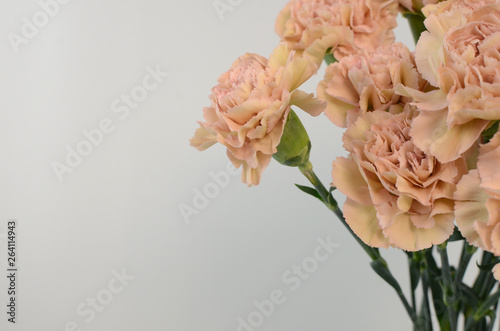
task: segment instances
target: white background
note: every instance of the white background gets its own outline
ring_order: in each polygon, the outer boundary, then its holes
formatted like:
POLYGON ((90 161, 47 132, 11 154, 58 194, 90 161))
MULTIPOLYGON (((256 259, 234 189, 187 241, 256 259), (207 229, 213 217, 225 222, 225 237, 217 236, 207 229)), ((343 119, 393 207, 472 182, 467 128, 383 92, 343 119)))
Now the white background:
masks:
MULTIPOLYGON (((7 36, 11 32, 22 36, 23 16, 30 21, 41 9, 36 0, 0 0, 0 233, 5 233, 8 219, 18 219, 18 288, 17 325, 7 324, 7 278, 0 277, 0 330, 72 331, 71 321, 84 331, 134 330, 203 331, 237 331, 239 317, 245 319, 256 309, 253 302, 267 300, 273 290, 281 290, 287 299, 255 330, 269 331, 334 330, 411 330, 410 322, 395 293, 370 270, 368 258, 333 215, 320 203, 296 189, 293 183, 308 184, 297 170, 271 163, 258 187, 246 188, 237 175, 196 215, 192 215, 187 223, 178 206, 192 205, 196 189, 202 190, 213 181, 209 173, 224 171, 227 161, 223 146, 215 146, 201 154, 187 143, 202 118, 202 107, 209 104, 208 95, 218 76, 239 56, 250 51, 268 57, 279 41, 274 32, 274 20, 286 0, 243 0, 220 18, 210 1, 113 0, 73 0, 59 7, 59 11, 15 52, 7 36), (114 130, 60 182, 50 165, 54 162, 65 163, 67 145, 74 149, 85 137, 81 131, 96 129, 103 118, 111 119, 114 130), (318 240, 329 237, 340 246, 294 292, 282 279, 282 274, 312 255, 318 240), (112 109, 113 102, 143 82, 148 67, 170 73, 123 121, 112 109), (76 310, 91 298, 105 295, 115 270, 134 277, 100 309, 90 321, 76 310)), ((324 183, 329 184, 331 161, 343 154, 340 131, 323 116, 313 119, 299 112, 313 143, 311 160, 324 183)), ((404 253, 383 251, 406 292, 408 285, 404 253)), ((404 20, 397 31, 398 39, 410 45, 414 43, 404 20)), ((0 237, 0 276, 6 269, 6 239, 0 237)), ((313 93, 321 73, 302 87, 313 93)))

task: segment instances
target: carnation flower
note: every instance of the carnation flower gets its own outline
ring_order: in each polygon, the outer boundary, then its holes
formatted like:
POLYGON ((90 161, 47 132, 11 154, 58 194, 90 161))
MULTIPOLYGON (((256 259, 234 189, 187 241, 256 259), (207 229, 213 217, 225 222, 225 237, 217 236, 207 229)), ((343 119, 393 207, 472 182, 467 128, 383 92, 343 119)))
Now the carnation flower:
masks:
POLYGON ((395 113, 401 112, 405 104, 412 99, 395 94, 395 87, 399 84, 415 89, 423 88, 424 81, 420 77, 416 70, 413 56, 405 45, 397 42, 389 46, 384 46, 374 50, 362 50, 358 53, 343 58, 338 62, 331 64, 327 67, 324 80, 319 83, 317 90, 318 98, 327 102, 325 114, 333 123, 340 127, 348 127, 355 122, 358 116, 369 111, 380 110, 395 113))
POLYGON ((327 51, 330 47, 336 59, 340 59, 358 49, 372 49, 394 42, 394 34, 392 30, 397 26, 398 0, 291 0, 279 14, 276 21, 275 29, 279 37, 300 54, 304 53, 314 59, 319 65, 327 51))
POLYGON ((500 133, 497 133, 490 142, 481 147, 476 169, 472 170, 458 183, 455 195, 456 203, 456 215, 457 225, 462 234, 470 244, 491 252, 498 256, 500 253, 500 171, 499 167, 500 161, 500 133))
POLYGON ((242 181, 250 185, 257 185, 260 181, 263 171, 268 165, 280 142, 286 120, 293 104, 314 116, 320 115, 324 108, 324 104, 311 95, 296 89, 315 73, 318 66, 307 58, 294 58, 294 52, 289 49, 286 44, 282 43, 275 49, 269 60, 257 54, 245 54, 234 62, 230 70, 219 77, 218 84, 213 88, 210 98, 212 102, 212 106, 204 108, 204 116, 205 122, 199 122, 200 126, 191 140, 191 145, 203 151, 217 142, 227 146, 227 154, 232 163, 237 167, 242 166, 242 181))
POLYGON ((367 244, 374 247, 387 247, 391 245, 409 251, 417 251, 443 242, 452 234, 454 227, 454 205, 453 194, 457 182, 466 171, 465 161, 461 159, 447 163, 440 163, 435 157, 426 154, 415 146, 410 135, 411 123, 414 117, 414 112, 408 104, 401 114, 393 114, 378 110, 360 115, 356 122, 345 131, 343 139, 344 147, 351 153, 347 158, 339 157, 333 164, 333 184, 347 197, 344 207, 344 214, 347 222, 354 232, 367 244))
POLYGON ((422 8, 427 17, 425 22, 428 32, 423 32, 416 48, 416 62, 419 71, 425 79, 438 89, 427 93, 401 88, 397 90, 401 93, 413 97, 421 113, 413 122, 412 135, 416 145, 427 153, 434 155, 442 162, 448 162, 457 159, 475 143, 484 129, 494 120, 500 119, 500 6, 497 1, 455 1, 442 2, 422 8))

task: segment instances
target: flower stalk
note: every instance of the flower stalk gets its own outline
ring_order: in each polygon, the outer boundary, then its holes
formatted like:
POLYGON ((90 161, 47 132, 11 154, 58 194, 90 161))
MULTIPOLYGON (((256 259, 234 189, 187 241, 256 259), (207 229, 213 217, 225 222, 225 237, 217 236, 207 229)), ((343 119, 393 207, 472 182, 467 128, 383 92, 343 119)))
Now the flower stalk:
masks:
POLYGON ((442 273, 442 284, 444 295, 444 302, 447 308, 450 325, 450 331, 457 331, 457 317, 456 310, 457 306, 456 297, 457 294, 455 282, 453 280, 449 263, 447 251, 447 242, 444 243, 438 246, 438 251, 440 255, 441 259, 442 273))
POLYGON ((413 323, 417 323, 417 316, 414 309, 412 307, 408 302, 398 282, 391 273, 388 265, 384 258, 381 255, 378 249, 367 245, 354 233, 347 223, 343 215, 331 193, 331 191, 328 191, 314 172, 311 161, 306 161, 308 162, 298 167, 301 172, 310 182, 315 188, 321 198, 322 202, 331 210, 332 210, 341 222, 348 230, 353 237, 363 249, 369 255, 372 260, 370 264, 373 270, 395 290, 413 323))

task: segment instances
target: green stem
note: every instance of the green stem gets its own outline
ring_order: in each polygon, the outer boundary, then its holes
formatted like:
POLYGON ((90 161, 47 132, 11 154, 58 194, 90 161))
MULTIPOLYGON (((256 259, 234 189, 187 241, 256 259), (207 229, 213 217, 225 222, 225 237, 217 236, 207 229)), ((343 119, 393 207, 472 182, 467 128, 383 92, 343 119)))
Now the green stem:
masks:
POLYGON ((496 313, 488 308, 494 305, 497 305, 500 298, 500 292, 498 291, 491 296, 490 293, 497 283, 490 269, 492 269, 487 267, 492 264, 495 258, 493 254, 484 250, 480 263, 481 269, 473 286, 473 292, 476 294, 479 301, 472 307, 472 311, 468 316, 466 320, 465 331, 471 331, 488 330, 486 317, 489 316, 493 323, 496 317, 495 315, 491 316, 491 313, 496 313))
POLYGON ((487 314, 490 309, 491 306, 496 306, 497 303, 500 298, 500 290, 499 290, 493 294, 481 303, 477 308, 473 315, 474 319, 474 320, 479 321, 483 319, 487 314))
POLYGON ((468 244, 466 240, 464 240, 464 242, 458 267, 455 278, 455 286, 457 287, 460 282, 462 282, 462 281, 471 258, 477 250, 477 247, 472 246, 468 244))
POLYGON ((464 329, 466 331, 473 331, 475 327, 475 322, 473 316, 471 315, 466 319, 464 329))
POLYGON ((380 254, 378 249, 367 245, 354 233, 347 223, 342 212, 338 207, 330 192, 325 187, 313 171, 313 167, 310 161, 308 161, 299 167, 299 169, 315 188, 321 197, 324 204, 331 210, 332 210, 341 222, 370 257, 372 261, 371 265, 375 272, 391 286, 395 290, 411 319, 414 324, 417 322, 417 317, 415 312, 408 302, 397 280, 392 276, 387 263, 380 254))
POLYGON ((481 290, 479 297, 482 298, 487 297, 497 282, 492 273, 488 276, 481 290))
POLYGON ((411 301, 413 309, 415 310, 417 309, 416 302, 415 291, 418 285, 420 274, 420 261, 416 259, 415 255, 409 252, 408 253, 408 267, 410 278, 410 285, 411 301))
POLYGON ((494 307, 494 309, 491 313, 490 318, 490 324, 488 328, 487 327, 487 331, 493 331, 493 329, 496 319, 497 316, 496 313, 498 306, 498 301, 497 303, 494 307))
POLYGON ((466 321, 465 327, 464 330, 467 331, 486 331, 486 323, 485 319, 482 319, 478 321, 475 320, 473 316, 470 316, 466 321))
POLYGON ((432 300, 436 316, 439 322, 442 331, 446 330, 449 331, 450 327, 449 316, 448 318, 447 309, 444 309, 443 304, 443 291, 441 286, 439 283, 439 279, 441 279, 441 271, 438 267, 433 256, 433 247, 425 250, 422 253, 425 259, 426 266, 427 270, 427 281, 431 291, 432 295, 432 300))
POLYGON ((424 326, 424 330, 428 331, 432 331, 433 330, 432 326, 432 322, 430 310, 430 305, 428 291, 429 293, 429 278, 428 269, 424 269, 422 273, 422 283, 423 297, 421 313, 421 319, 423 320, 424 326))
POLYGON ((448 312, 450 324, 450 331, 457 331, 457 319, 456 308, 457 304, 456 300, 457 294, 455 283, 452 278, 447 252, 447 242, 437 246, 440 254, 441 259, 442 271, 442 278, 444 294, 445 303, 448 312))
MULTIPOLYGON (((491 287, 488 292, 486 290, 493 276, 490 270, 480 270, 479 274, 473 286, 473 288, 476 293, 482 299, 491 291, 491 287)), ((481 265, 484 266, 491 264, 495 256, 491 252, 484 251, 481 261, 481 265)))
POLYGON ((414 310, 418 308, 416 306, 416 302, 415 291, 414 290, 411 290, 411 298, 412 306, 414 310))
POLYGON ((315 188, 320 195, 324 204, 331 210, 332 210, 351 234, 370 257, 372 260, 383 259, 379 253, 378 249, 371 247, 367 245, 354 233, 347 223, 344 217, 342 212, 335 203, 333 203, 334 200, 330 198, 330 193, 325 187, 320 180, 316 175, 313 170, 312 164, 308 161, 307 163, 299 167, 299 169, 315 188))

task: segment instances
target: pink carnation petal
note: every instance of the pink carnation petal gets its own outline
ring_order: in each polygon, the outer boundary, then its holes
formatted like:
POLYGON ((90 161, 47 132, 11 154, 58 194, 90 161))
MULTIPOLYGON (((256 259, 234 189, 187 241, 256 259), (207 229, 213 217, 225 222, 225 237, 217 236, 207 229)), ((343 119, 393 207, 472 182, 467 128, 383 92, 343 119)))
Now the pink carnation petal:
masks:
POLYGON ((371 205, 371 199, 367 184, 364 178, 361 174, 355 162, 350 158, 338 157, 333 163, 332 178, 333 176, 333 185, 348 197, 359 203, 367 205, 371 205))
POLYGON ((384 235, 381 228, 379 227, 376 212, 373 206, 368 206, 360 204, 348 198, 344 205, 344 213, 347 222, 350 227, 359 238, 368 245, 372 247, 378 247, 389 248, 389 241, 384 235))
POLYGON ((411 251, 418 251, 430 247, 435 244, 439 244, 445 241, 453 232, 454 228, 453 219, 453 215, 437 215, 434 217, 436 225, 431 229, 418 228, 411 221, 408 214, 399 214, 390 227, 384 229, 384 234, 389 238, 391 243, 404 250, 411 251))
POLYGON ((473 120, 464 125, 459 126, 449 127, 446 120, 447 114, 446 110, 440 110, 442 111, 422 112, 414 119, 410 133, 414 140, 415 145, 421 149, 434 156, 441 162, 446 163, 457 159, 475 143, 478 137, 487 125, 489 121, 479 120, 473 120))

